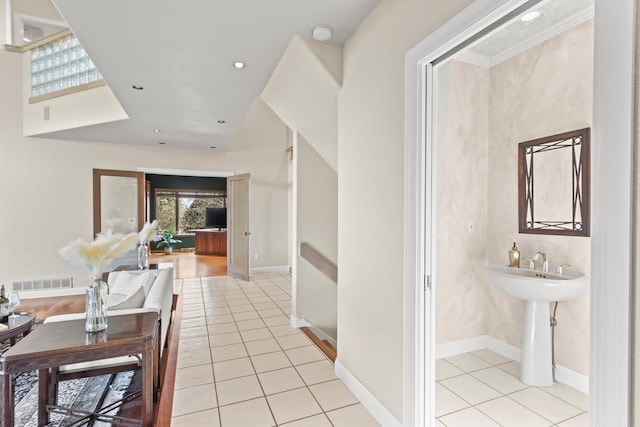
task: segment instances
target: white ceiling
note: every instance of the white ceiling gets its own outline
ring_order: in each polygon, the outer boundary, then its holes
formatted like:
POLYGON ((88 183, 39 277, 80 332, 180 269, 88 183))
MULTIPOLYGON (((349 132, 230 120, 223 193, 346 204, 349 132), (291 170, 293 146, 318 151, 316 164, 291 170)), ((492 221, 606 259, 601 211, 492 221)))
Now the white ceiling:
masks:
POLYGON ((510 22, 504 25, 481 40, 457 55, 456 59, 489 67, 501 62, 516 54, 520 53, 588 19, 593 16, 594 0, 544 0, 537 5, 529 9, 529 11, 536 10, 542 12, 542 17, 534 22, 524 25, 519 21, 520 15, 510 22))
POLYGON ((90 55, 130 118, 122 121, 52 133, 48 137, 136 144, 158 145, 161 140, 167 146, 226 150, 255 97, 259 96, 294 34, 309 36, 313 27, 320 24, 330 27, 333 33, 331 43, 342 44, 380 0, 194 0, 179 2, 164 0, 114 0, 104 1, 72 0, 53 0, 58 9, 90 55), (245 69, 237 70, 231 64, 239 59, 247 64, 245 69), (132 85, 144 86, 142 91, 132 90, 132 85))

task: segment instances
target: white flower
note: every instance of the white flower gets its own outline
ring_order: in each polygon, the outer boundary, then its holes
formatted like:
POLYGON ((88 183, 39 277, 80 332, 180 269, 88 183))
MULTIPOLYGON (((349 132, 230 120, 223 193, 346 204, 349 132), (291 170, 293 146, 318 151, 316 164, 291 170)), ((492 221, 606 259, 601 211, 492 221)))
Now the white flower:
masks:
POLYGON ((143 245, 150 241, 156 241, 160 240, 161 236, 157 234, 158 226, 158 220, 156 219, 151 223, 147 222, 139 233, 139 244, 143 245))
POLYGON ((107 231, 96 236, 95 240, 91 242, 87 242, 81 239, 70 242, 64 247, 59 250, 60 255, 71 264, 82 268, 86 271, 93 277, 99 277, 111 260, 126 253, 135 247, 138 240, 138 233, 131 233, 127 235, 117 234, 107 231))

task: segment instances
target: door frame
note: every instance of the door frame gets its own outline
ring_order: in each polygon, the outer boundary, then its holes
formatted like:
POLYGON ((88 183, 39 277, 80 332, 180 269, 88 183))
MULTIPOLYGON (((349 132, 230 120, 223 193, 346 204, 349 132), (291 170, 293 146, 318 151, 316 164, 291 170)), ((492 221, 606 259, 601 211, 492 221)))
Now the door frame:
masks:
POLYGON ((251 234, 250 230, 251 206, 250 188, 251 176, 250 172, 227 177, 227 196, 228 200, 227 205, 228 212, 227 213, 227 275, 247 281, 250 281, 251 262, 250 255, 251 253, 250 248, 251 234), (236 231, 235 226, 232 222, 234 201, 235 194, 231 189, 231 181, 247 180, 248 190, 247 188, 246 205, 247 214, 245 231, 244 232, 247 240, 246 245, 246 256, 247 260, 246 271, 242 271, 232 268, 231 261, 233 259, 232 246, 233 237, 236 231))
MULTIPOLYGON (((594 117, 594 155, 592 160, 593 205, 592 214, 592 247, 590 327, 590 425, 630 425, 631 303, 632 172, 634 95, 633 72, 635 25, 635 0, 622 0, 613 7, 605 5, 606 0, 595 0, 594 117)), ((435 364, 435 294, 427 285, 435 259, 435 242, 432 238, 436 216, 432 191, 435 181, 432 137, 434 118, 437 111, 433 94, 433 71, 431 63, 466 40, 521 6, 536 4, 539 0, 477 0, 410 50, 405 55, 405 202, 404 250, 404 392, 403 425, 408 426, 431 426, 434 420, 435 364)))
POLYGON ((137 202, 138 208, 138 230, 141 230, 144 225, 145 217, 145 176, 144 172, 119 170, 97 169, 93 169, 93 230, 94 236, 101 232, 101 187, 100 182, 102 176, 106 176, 129 177, 137 179, 137 184, 138 198, 137 202))

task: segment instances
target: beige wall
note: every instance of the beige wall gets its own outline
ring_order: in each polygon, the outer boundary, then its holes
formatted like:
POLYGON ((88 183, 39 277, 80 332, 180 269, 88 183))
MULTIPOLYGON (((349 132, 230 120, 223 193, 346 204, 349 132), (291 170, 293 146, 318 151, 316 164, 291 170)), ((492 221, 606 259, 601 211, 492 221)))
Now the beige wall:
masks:
POLYGON ((60 21, 64 22, 64 20, 58 12, 51 0, 7 0, 11 2, 12 13, 17 13, 44 18, 56 21, 60 21))
MULTIPOLYGON (((508 251, 514 241, 518 242, 522 258, 530 258, 538 251, 545 252, 552 268, 560 264, 570 264, 572 269, 590 275, 590 238, 518 234, 517 173, 517 146, 519 142, 591 126, 592 122, 593 70, 593 20, 578 26, 493 67, 490 73, 488 215, 487 264, 492 265, 505 264, 508 260, 508 251)), ((560 302, 557 313, 558 325, 556 329, 556 362, 585 375, 589 374, 589 296, 574 301, 560 302)), ((491 311, 488 320, 488 335, 520 347, 524 307, 524 303, 490 286, 489 291, 491 311)))
POLYGON ((344 46, 343 85, 339 100, 339 139, 338 260, 339 270, 338 305, 338 359, 397 419, 402 419, 403 401, 403 293, 404 123, 404 55, 412 47, 469 4, 472 0, 454 0, 445 2, 433 0, 383 1, 366 19, 344 46))
POLYGON ((330 166, 337 172, 338 167, 337 129, 339 81, 336 81, 336 71, 341 68, 342 48, 336 45, 318 46, 318 43, 295 36, 292 40, 261 95, 266 102, 290 128, 294 129, 306 138, 330 166))
POLYGON ((286 127, 259 98, 254 102, 229 152, 221 154, 176 148, 148 147, 81 141, 49 140, 22 136, 22 55, 0 50, 0 94, 0 220, 0 234, 6 244, 0 245, 0 283, 8 285, 17 280, 74 276, 76 286, 82 286, 88 281, 85 273, 69 266, 56 251, 70 240, 78 237, 89 239, 92 233, 92 168, 135 170, 139 167, 223 171, 252 173, 252 252, 261 254, 259 261, 252 258, 252 267, 287 265, 287 132, 286 127))
MULTIPOLYGON (((333 262, 337 264, 337 213, 338 209, 337 202, 338 174, 303 137, 298 136, 296 147, 297 173, 296 177, 297 223, 297 249, 302 242, 308 243, 333 262)), ((296 303, 295 312, 296 316, 306 320, 332 339, 337 340, 337 288, 335 284, 304 259, 297 252, 296 303)))
MULTIPOLYGON (((127 114, 109 87, 106 85, 60 97, 53 98, 35 103, 28 103, 31 93, 31 83, 29 79, 23 79, 23 102, 22 107, 23 135, 28 136, 36 136, 51 132, 64 130, 128 119, 127 114), (48 119, 45 121, 45 108, 48 109, 48 119)), ((24 70, 30 70, 30 53, 26 52, 22 56, 24 70)))
POLYGON ((445 107, 438 109, 445 112, 444 116, 438 115, 442 130, 437 143, 437 209, 438 213, 436 237, 437 241, 437 266, 434 284, 436 289, 437 303, 436 344, 444 343, 486 334, 489 303, 487 291, 486 251, 488 217, 487 197, 489 104, 489 69, 456 61, 452 61, 438 69, 438 98, 446 102, 445 107), (473 225, 473 233, 468 232, 469 222, 473 225))

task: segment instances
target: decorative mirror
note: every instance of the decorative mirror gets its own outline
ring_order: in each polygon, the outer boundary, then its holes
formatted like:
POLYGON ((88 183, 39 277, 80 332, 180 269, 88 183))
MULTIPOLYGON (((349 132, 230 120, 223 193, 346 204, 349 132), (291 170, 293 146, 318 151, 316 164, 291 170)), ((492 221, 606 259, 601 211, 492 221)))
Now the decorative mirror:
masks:
POLYGON ((590 236, 590 128, 578 130, 520 143, 518 155, 519 193, 519 233, 582 236, 590 236))

